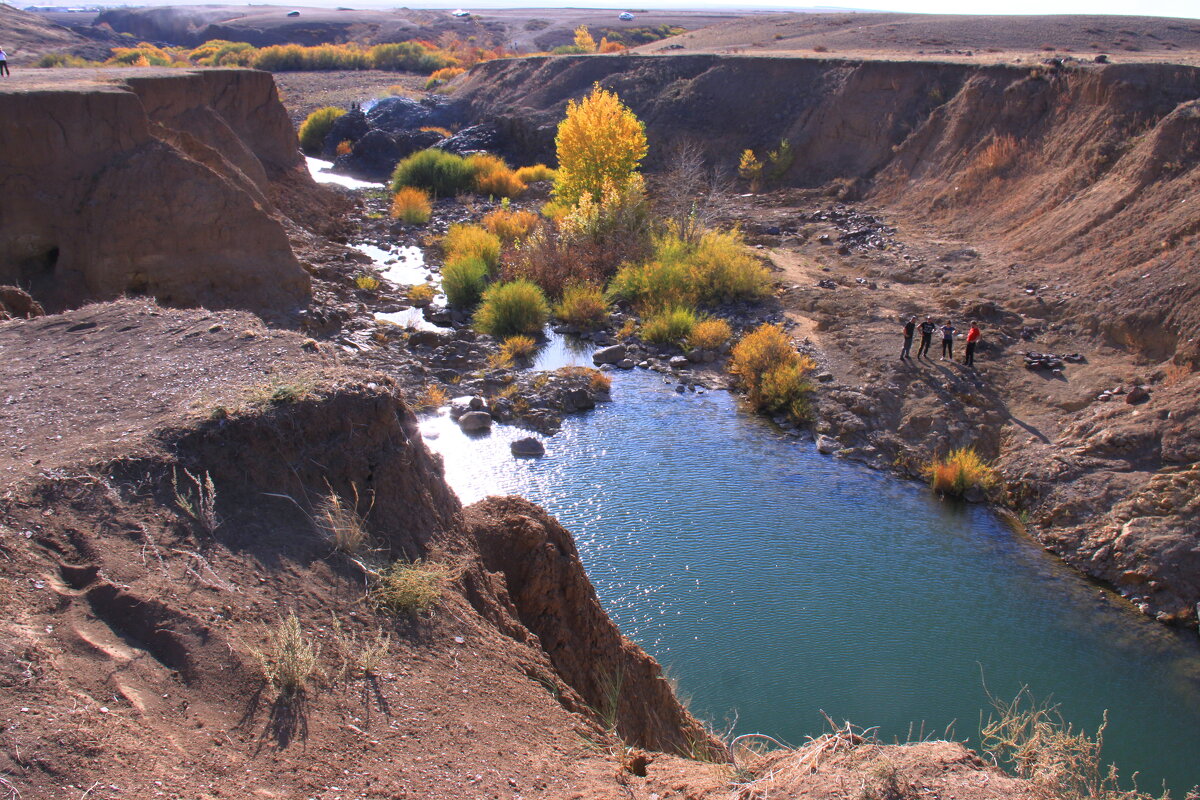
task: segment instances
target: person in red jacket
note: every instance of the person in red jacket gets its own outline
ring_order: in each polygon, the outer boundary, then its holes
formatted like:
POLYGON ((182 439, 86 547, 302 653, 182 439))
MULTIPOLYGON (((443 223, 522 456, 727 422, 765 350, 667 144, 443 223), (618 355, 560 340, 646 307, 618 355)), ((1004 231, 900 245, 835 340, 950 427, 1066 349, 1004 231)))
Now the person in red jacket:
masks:
POLYGON ((966 353, 964 361, 965 365, 973 366, 974 362, 974 354, 977 344, 981 337, 981 331, 973 321, 966 337, 966 353))

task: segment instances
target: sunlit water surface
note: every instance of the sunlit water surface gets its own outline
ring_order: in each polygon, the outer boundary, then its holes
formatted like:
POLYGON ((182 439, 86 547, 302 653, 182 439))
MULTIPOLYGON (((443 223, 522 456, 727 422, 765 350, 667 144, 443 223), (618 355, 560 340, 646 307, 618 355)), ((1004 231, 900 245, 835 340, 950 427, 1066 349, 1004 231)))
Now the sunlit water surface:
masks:
MULTIPOLYGON (((988 707, 983 681, 995 696, 1009 699, 1025 684, 1040 698, 1054 697, 1069 720, 1094 729, 1109 708, 1105 755, 1152 789, 1165 780, 1177 794, 1200 780, 1200 651, 1194 635, 1180 635, 1141 618, 1068 570, 983 508, 939 502, 925 488, 816 453, 811 444, 782 436, 761 419, 740 413, 727 392, 678 395, 660 375, 639 371, 614 374, 613 402, 566 421, 560 434, 545 439, 545 458, 514 460, 508 444, 529 432, 499 425, 485 438, 468 438, 444 415, 422 423, 430 446, 444 454, 448 480, 466 504, 490 494, 519 494, 541 504, 571 531, 603 604, 622 630, 662 661, 697 714, 719 724, 737 714, 737 732, 762 731, 795 743, 822 730, 821 709, 838 720, 879 726, 885 738, 935 733, 973 738, 988 707)), ((586 361, 585 354, 556 336, 540 367, 586 361)))

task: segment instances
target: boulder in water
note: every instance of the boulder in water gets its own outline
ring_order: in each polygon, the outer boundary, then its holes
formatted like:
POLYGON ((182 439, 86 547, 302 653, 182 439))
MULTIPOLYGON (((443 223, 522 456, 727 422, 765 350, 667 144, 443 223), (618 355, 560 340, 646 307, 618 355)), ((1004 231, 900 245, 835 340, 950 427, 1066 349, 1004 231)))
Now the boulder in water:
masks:
POLYGON ((545 448, 541 441, 533 437, 525 437, 511 443, 510 450, 515 457, 539 457, 545 455, 545 448))
POLYGON ((488 412, 482 411, 470 411, 459 416, 458 423, 463 431, 468 432, 476 432, 485 430, 489 430, 492 424, 492 417, 488 412))
POLYGON ((611 364, 617 364, 626 358, 627 352, 624 345, 618 344, 612 346, 600 349, 594 352, 592 358, 595 365, 611 364))
POLYGON ((838 452, 841 448, 838 442, 831 437, 824 435, 819 435, 816 440, 816 446, 819 453, 829 455, 838 452))

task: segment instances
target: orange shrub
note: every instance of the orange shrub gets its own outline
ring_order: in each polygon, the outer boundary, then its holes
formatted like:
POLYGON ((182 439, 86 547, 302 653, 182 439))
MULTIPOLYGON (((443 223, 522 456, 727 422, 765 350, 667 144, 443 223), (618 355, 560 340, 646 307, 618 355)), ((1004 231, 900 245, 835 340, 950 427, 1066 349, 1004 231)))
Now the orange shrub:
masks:
POLYGON ((499 157, 488 154, 475 154, 466 159, 475 173, 475 188, 477 193, 494 197, 515 198, 525 191, 527 186, 517 178, 513 170, 499 157))
POLYGON ((391 217, 412 224, 423 224, 428 222, 432 214, 432 205, 428 193, 421 189, 413 187, 406 186, 400 188, 394 195, 391 211, 391 217))
POLYGON ((336 148, 336 154, 340 156, 343 155, 347 155, 351 153, 353 148, 353 143, 349 140, 344 140, 339 142, 336 148))
POLYGON ((484 216, 482 221, 487 230, 499 237, 503 243, 509 244, 525 238, 532 232, 539 222, 539 216, 533 212, 522 210, 511 210, 504 208, 493 211, 484 216))

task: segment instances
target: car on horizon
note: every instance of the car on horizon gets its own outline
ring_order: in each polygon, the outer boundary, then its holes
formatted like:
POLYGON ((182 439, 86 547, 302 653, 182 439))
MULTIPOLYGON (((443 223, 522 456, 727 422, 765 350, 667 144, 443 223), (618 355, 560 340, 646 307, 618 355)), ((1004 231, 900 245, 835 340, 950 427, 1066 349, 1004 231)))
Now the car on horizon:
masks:
POLYGON ((618 16, 619 20, 624 21, 630 21, 634 20, 634 15, 629 12, 623 12, 618 16))
POLYGON ((456 9, 450 12, 451 16, 461 18, 470 16, 470 12, 462 9, 456 9))

